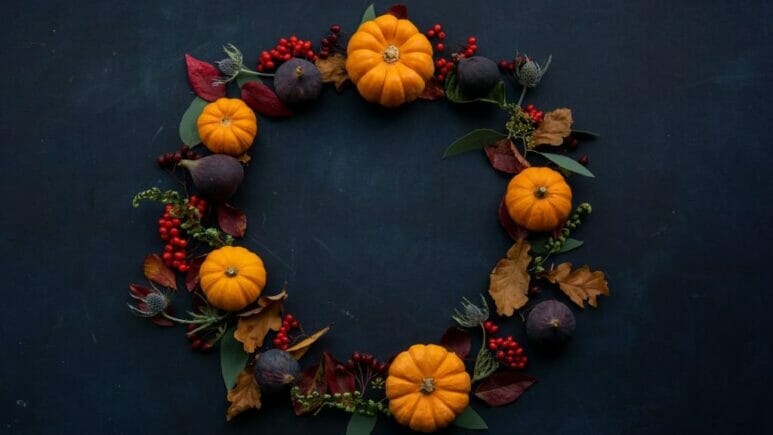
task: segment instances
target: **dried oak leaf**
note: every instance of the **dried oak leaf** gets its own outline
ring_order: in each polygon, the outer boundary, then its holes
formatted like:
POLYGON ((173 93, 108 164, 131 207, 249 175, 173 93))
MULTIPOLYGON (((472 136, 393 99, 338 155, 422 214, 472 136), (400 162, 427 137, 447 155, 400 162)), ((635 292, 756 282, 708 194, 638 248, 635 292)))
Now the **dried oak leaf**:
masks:
POLYGON ((217 211, 218 225, 224 232, 234 237, 240 238, 245 235, 247 224, 247 216, 243 211, 225 203, 218 205, 217 211))
POLYGON ((501 226, 503 227, 511 238, 516 241, 524 239, 529 235, 528 231, 524 228, 520 226, 514 221, 510 215, 505 203, 504 196, 500 203, 498 211, 498 215, 501 226))
POLYGON ((438 79, 433 76, 425 83, 425 86, 422 92, 418 98, 431 101, 434 101, 445 97, 445 93, 444 86, 438 79))
POLYGON ((530 245, 527 240, 519 240, 508 250, 506 258, 499 260, 490 275, 490 284, 489 293, 494 301, 499 315, 512 316, 514 311, 524 306, 528 301, 527 293, 529 288, 530 275, 527 269, 531 260, 529 253, 530 245))
POLYGON ((234 338, 238 341, 242 343, 245 351, 250 354, 263 345, 263 342, 269 330, 277 331, 281 328, 282 322, 281 314, 284 301, 288 296, 284 291, 275 296, 263 296, 258 299, 259 308, 240 314, 237 327, 234 333, 234 338))
POLYGON ((315 63, 321 74, 323 83, 334 83, 337 91, 341 90, 343 86, 349 79, 348 75, 345 68, 347 58, 342 54, 338 53, 327 57, 326 59, 318 58, 315 63))
POLYGON ((544 144, 558 146, 562 145, 564 138, 570 135, 573 122, 571 110, 567 108, 559 108, 545 114, 543 119, 532 135, 532 142, 533 146, 542 145, 544 144))
POLYGON ((476 389, 475 396, 482 400, 490 406, 502 406, 514 402, 530 387, 537 381, 534 377, 518 371, 504 371, 495 373, 481 382, 476 389))
POLYGON ((213 65, 195 58, 186 53, 185 57, 187 68, 187 73, 189 82, 195 93, 203 99, 211 102, 226 96, 226 86, 221 84, 215 84, 216 81, 222 79, 218 68, 213 65))
POLYGON ((494 169, 510 174, 516 174, 529 167, 530 163, 525 159, 515 146, 510 139, 506 138, 496 142, 495 144, 486 146, 484 150, 491 164, 494 169))
POLYGON ((236 384, 234 388, 227 393, 227 400, 231 403, 226 414, 226 420, 229 421, 234 417, 242 412, 251 408, 261 409, 261 394, 260 389, 254 374, 252 367, 246 367, 237 377, 236 384))
POLYGON ((176 278, 174 272, 168 267, 164 263, 163 259, 157 254, 150 254, 144 259, 143 269, 145 277, 151 281, 162 286, 177 290, 176 278))
POLYGON ((448 350, 455 353, 458 356, 463 359, 469 355, 471 347, 471 335, 466 331, 453 326, 448 328, 440 340, 440 344, 448 350))
POLYGON ((286 352, 290 353, 296 360, 299 360, 317 340, 327 333, 330 329, 332 325, 328 325, 312 334, 302 340, 287 348, 286 352))
POLYGON ((591 271, 587 264, 572 271, 572 264, 567 262, 559 265, 549 271, 547 278, 551 283, 558 284, 560 289, 576 304, 584 309, 584 302, 586 299, 593 308, 597 307, 597 296, 602 295, 609 296, 609 288, 603 272, 599 271, 591 271))

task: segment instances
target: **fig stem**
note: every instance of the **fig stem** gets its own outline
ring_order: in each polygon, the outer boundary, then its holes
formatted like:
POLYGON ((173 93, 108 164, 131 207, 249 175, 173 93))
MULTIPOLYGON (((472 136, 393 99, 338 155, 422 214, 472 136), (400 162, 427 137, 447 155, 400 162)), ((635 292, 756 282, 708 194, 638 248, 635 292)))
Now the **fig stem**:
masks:
POLYGON ((560 327, 561 323, 559 319, 555 318, 552 318, 549 323, 553 329, 557 329, 560 327))
POLYGON ((297 65, 295 69, 295 74, 297 79, 301 79, 304 75, 304 70, 302 66, 301 65, 297 65))

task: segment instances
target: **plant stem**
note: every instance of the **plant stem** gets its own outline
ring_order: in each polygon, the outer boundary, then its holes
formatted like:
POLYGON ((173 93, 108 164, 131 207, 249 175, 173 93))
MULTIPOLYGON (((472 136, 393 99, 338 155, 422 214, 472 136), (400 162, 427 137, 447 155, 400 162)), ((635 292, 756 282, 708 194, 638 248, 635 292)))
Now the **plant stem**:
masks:
POLYGON ((252 75, 266 77, 274 77, 275 75, 276 74, 262 73, 251 70, 247 68, 242 68, 239 73, 245 73, 249 75, 252 75))
POLYGON ((520 97, 518 101, 517 106, 521 106, 527 91, 527 87, 525 86, 523 86, 522 91, 520 95, 520 97))

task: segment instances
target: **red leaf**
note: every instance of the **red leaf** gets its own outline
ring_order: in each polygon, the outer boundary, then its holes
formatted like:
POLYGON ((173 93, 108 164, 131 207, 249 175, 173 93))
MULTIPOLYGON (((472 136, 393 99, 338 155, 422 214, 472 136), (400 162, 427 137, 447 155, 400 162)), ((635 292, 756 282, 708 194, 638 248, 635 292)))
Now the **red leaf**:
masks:
POLYGON ((293 399, 293 407, 296 415, 302 415, 314 411, 320 407, 325 400, 321 397, 328 392, 326 382, 324 365, 321 363, 316 363, 301 372, 297 384, 300 393, 306 395, 315 391, 319 393, 319 400, 313 400, 307 401, 308 405, 304 407, 302 404, 293 399))
POLYGON ((433 76, 426 82, 425 87, 419 97, 421 99, 433 101, 443 98, 445 94, 443 83, 433 76))
POLYGON ((323 363, 325 370, 325 376, 329 393, 332 394, 349 392, 353 392, 355 389, 355 376, 350 372, 337 360, 328 352, 324 352, 323 357, 323 363))
POLYGON ((157 254, 149 254, 144 261, 144 275, 151 281, 164 287, 172 288, 172 289, 177 290, 176 278, 174 272, 168 267, 164 263, 161 257, 157 254))
POLYGON ((256 112, 262 115, 270 117, 288 117, 292 116, 292 112, 282 103, 274 92, 267 86, 261 83, 254 81, 247 81, 241 88, 241 97, 244 102, 256 112))
POLYGON ((188 291, 191 292, 198 286, 200 278, 199 274, 199 270, 206 257, 207 256, 200 256, 195 258, 190 262, 188 270, 185 277, 185 286, 188 291))
POLYGON ((505 204, 504 197, 500 203, 498 211, 499 220, 501 225, 507 232, 510 237, 516 241, 524 239, 528 236, 528 231, 514 222, 509 213, 505 204))
POLYGON ((215 81, 221 79, 220 71, 213 65, 195 58, 186 53, 185 57, 187 66, 188 78, 190 84, 196 94, 203 99, 209 101, 214 101, 219 98, 225 97, 226 93, 226 85, 216 85, 215 81))
POLYGON ((471 347, 471 337, 468 332, 455 327, 449 327, 446 331, 441 339, 440 344, 447 349, 463 359, 469 355, 471 347))
POLYGON ((497 142, 493 145, 489 145, 484 148, 487 156, 492 166, 496 169, 503 172, 511 174, 516 174, 530 166, 529 162, 523 157, 514 145, 509 139, 505 138, 497 142))
POLYGON ((407 19, 408 17, 407 7, 403 4, 397 4, 390 6, 386 12, 393 15, 399 19, 407 19))
POLYGON ((242 211, 225 203, 218 206, 217 210, 218 224, 223 231, 232 236, 237 237, 243 237, 246 231, 247 221, 246 214, 242 211))
POLYGON ((150 318, 150 321, 156 325, 162 327, 171 327, 175 325, 172 321, 164 317, 160 316, 158 316, 150 318))
POLYGON ((145 297, 150 291, 151 293, 151 289, 147 287, 135 284, 129 284, 130 292, 134 297, 140 298, 145 297))
POLYGON ((514 402, 530 387, 537 382, 536 378, 521 372, 515 371, 504 371, 495 373, 484 380, 479 384, 475 392, 475 396, 482 400, 490 406, 502 406, 514 402))

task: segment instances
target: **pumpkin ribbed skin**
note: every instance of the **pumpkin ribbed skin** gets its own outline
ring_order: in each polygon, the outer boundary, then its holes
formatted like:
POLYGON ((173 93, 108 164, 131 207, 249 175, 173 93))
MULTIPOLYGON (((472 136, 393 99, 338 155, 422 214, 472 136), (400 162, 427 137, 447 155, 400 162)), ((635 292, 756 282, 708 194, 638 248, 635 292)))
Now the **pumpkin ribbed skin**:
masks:
POLYGON ((409 426, 413 430, 423 432, 431 432, 449 425, 469 404, 469 392, 471 388, 471 381, 463 362, 457 355, 440 346, 432 344, 426 345, 416 344, 398 355, 391 364, 386 382, 386 395, 389 400, 389 408, 398 423, 409 426))
POLYGON ((572 191, 559 172, 545 167, 531 167, 522 171, 513 178, 508 185, 505 200, 506 206, 511 217, 517 224, 531 231, 543 232, 556 229, 567 219, 571 211, 572 191))
POLYGON ((205 295, 210 304, 218 308, 228 311, 239 311, 255 301, 259 296, 266 282, 266 271, 260 257, 243 247, 224 246, 209 253, 200 268, 200 284, 205 295))
POLYGON ((421 94, 427 81, 434 73, 433 53, 431 43, 416 27, 412 22, 406 19, 399 19, 390 14, 385 14, 362 24, 352 36, 347 47, 347 55, 346 70, 352 82, 356 85, 359 92, 367 101, 381 104, 386 107, 395 107, 414 100, 421 94))
POLYGON ((254 113, 241 99, 233 98, 221 98, 205 106, 197 121, 198 132, 203 144, 213 153, 227 154, 236 157, 240 156, 250 148, 257 133, 257 120, 254 113))

